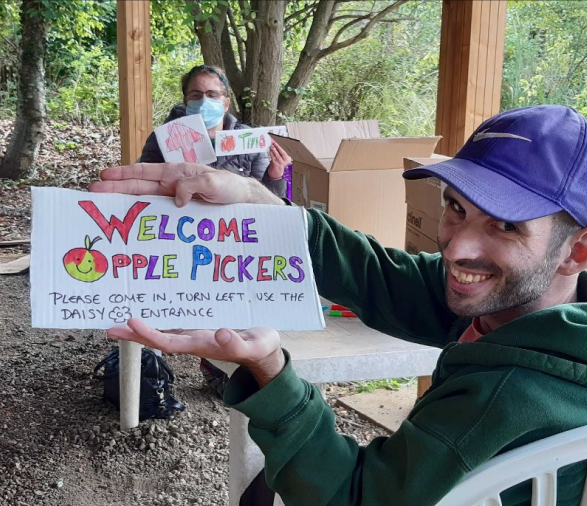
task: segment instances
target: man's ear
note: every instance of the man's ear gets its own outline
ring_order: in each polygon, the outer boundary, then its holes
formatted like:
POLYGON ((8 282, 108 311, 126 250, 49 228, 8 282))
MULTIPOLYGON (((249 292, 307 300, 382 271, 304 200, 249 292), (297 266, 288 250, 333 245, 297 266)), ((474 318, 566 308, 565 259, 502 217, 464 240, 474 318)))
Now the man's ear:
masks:
POLYGON ((570 252, 564 260, 557 270, 558 273, 567 276, 576 274, 586 269, 587 269, 587 227, 581 229, 572 235, 567 244, 570 248, 570 252))

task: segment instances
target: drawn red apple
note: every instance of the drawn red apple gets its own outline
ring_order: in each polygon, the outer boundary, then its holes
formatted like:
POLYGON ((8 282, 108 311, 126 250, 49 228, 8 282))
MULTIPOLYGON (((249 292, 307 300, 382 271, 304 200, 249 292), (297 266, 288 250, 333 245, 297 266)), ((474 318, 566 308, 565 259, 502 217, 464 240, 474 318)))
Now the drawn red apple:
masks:
POLYGON ((231 151, 235 149, 235 140, 233 136, 227 136, 222 139, 221 144, 221 149, 223 152, 227 152, 231 151))
POLYGON ((93 282, 104 276, 108 268, 108 263, 106 257, 100 252, 96 250, 92 250, 93 245, 102 237, 97 237, 90 241, 90 236, 85 236, 85 248, 75 248, 66 253, 63 259, 64 266, 69 275, 75 279, 85 282, 93 282))

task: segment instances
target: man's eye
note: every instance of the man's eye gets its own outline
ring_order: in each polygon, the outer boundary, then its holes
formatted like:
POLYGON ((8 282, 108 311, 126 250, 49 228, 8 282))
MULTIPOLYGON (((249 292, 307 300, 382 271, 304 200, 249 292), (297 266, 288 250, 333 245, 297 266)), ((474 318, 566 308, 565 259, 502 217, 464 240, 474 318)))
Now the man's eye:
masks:
POLYGON ((459 203, 453 200, 447 200, 446 205, 448 207, 454 212, 459 214, 464 213, 464 209, 460 205, 459 203))
POLYGON ((510 222, 499 222, 498 221, 497 226, 501 231, 506 232, 513 232, 517 230, 517 228, 515 224, 510 222))

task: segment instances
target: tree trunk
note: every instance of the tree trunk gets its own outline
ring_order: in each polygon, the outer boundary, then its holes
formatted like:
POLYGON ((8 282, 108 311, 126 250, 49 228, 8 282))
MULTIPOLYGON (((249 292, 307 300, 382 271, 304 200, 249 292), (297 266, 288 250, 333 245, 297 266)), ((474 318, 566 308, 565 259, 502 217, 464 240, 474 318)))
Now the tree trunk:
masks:
MULTIPOLYGON (((204 61, 206 65, 216 66, 224 69, 224 61, 220 42, 222 33, 225 27, 228 6, 226 5, 221 7, 218 17, 218 22, 212 19, 204 20, 194 20, 194 31, 199 41, 204 61), (208 31, 205 30, 208 26, 208 31)), ((188 5, 193 5, 193 15, 202 14, 201 6, 198 0, 188 0, 188 5)))
POLYGON ((0 177, 16 180, 26 177, 29 173, 38 153, 39 148, 44 136, 45 110, 45 74, 44 65, 47 22, 41 13, 42 7, 40 0, 22 0, 21 22, 22 26, 21 55, 19 78, 17 115, 14 129, 4 158, 0 166, 0 177))
POLYGON ((266 126, 275 124, 279 92, 281 85, 280 80, 283 61, 283 50, 284 22, 286 2, 260 2, 259 7, 257 28, 259 33, 258 40, 259 51, 254 72, 256 84, 251 88, 257 91, 252 103, 252 116, 254 120, 254 125, 266 126))
POLYGON ((297 64, 284 90, 280 94, 277 109, 286 116, 292 116, 298 105, 301 98, 299 94, 288 90, 301 88, 309 83, 319 61, 318 54, 329 32, 331 19, 336 11, 336 2, 333 0, 321 0, 313 17, 312 24, 304 47, 301 53, 297 64))

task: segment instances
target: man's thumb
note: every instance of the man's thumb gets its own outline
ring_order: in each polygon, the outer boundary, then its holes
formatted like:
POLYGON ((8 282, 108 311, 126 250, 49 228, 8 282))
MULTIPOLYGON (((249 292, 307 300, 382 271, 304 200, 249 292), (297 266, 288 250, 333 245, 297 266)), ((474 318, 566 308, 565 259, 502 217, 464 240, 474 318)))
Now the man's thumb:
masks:
POLYGON ((233 347, 229 345, 237 344, 236 343, 235 339, 239 339, 238 335, 234 330, 223 328, 218 330, 215 334, 215 340, 220 346, 224 348, 229 347, 233 347))

